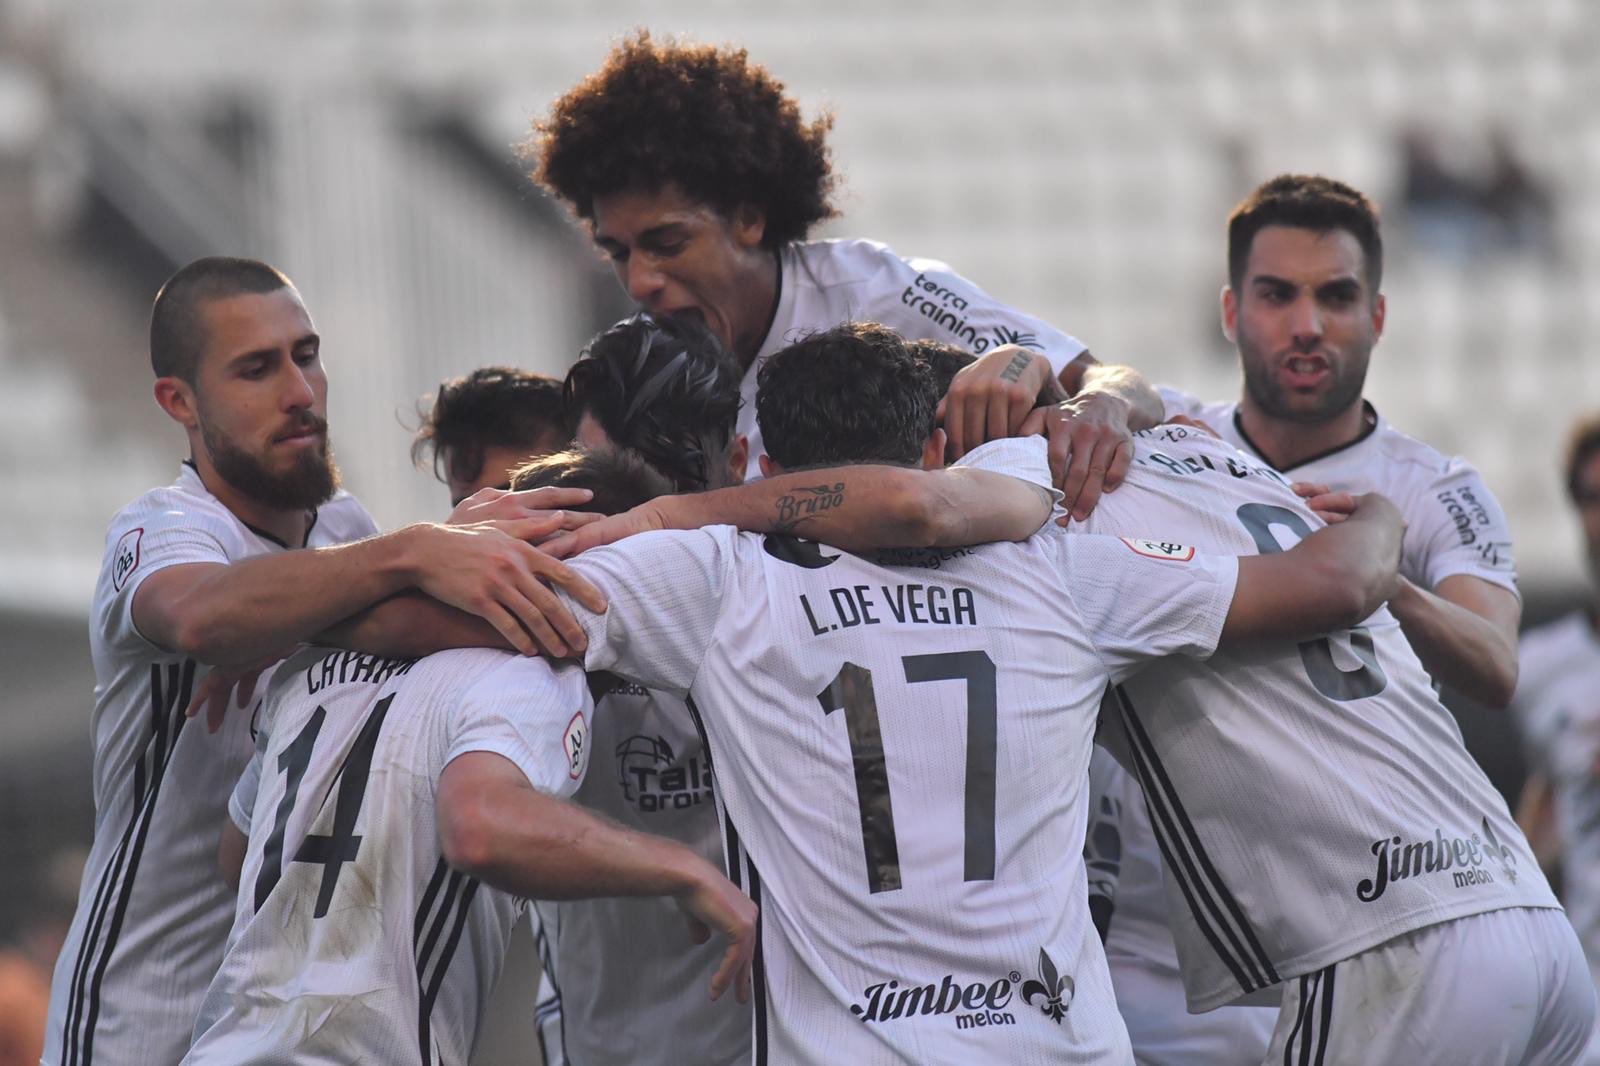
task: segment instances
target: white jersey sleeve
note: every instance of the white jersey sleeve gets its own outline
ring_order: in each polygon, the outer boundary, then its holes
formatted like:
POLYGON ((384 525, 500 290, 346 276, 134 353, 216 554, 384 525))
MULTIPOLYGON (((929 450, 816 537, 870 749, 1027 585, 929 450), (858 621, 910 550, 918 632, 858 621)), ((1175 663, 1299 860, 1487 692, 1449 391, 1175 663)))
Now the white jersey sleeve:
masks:
POLYGON ((1053 503, 1059 503, 1065 496, 1053 483, 1048 462, 1048 442, 1043 436, 1033 435, 1024 437, 1002 438, 988 442, 972 450, 951 466, 955 468, 965 467, 1011 476, 1041 488, 1049 493, 1053 503))
POLYGON ((529 692, 557 689, 550 683, 550 668, 539 659, 518 658, 475 684, 452 710, 444 765, 469 752, 496 753, 513 763, 539 792, 566 798, 576 792, 585 775, 589 758, 587 704, 574 705, 561 737, 553 736, 546 706, 530 703, 529 692))
POLYGON ((187 498, 170 505, 127 509, 112 523, 107 535, 111 580, 110 597, 98 605, 99 621, 109 651, 122 652, 144 650, 154 646, 137 630, 131 609, 138 589, 146 579, 168 566, 198 563, 229 564, 238 553, 230 550, 238 540, 237 522, 218 505, 187 498))
POLYGON ((1511 534, 1506 516, 1476 468, 1460 458, 1452 458, 1406 516, 1409 528, 1403 545, 1406 558, 1402 568, 1405 573, 1419 575, 1425 587, 1433 589, 1446 577, 1461 575, 1476 577, 1516 593, 1511 534))
POLYGON ((1062 536, 1060 546, 1061 568, 1103 663, 1118 683, 1149 661, 1176 654, 1198 659, 1208 658, 1216 649, 1237 583, 1238 561, 1234 556, 1202 553, 1194 548, 1169 541, 1086 535, 1062 536))
POLYGON ((586 552, 570 565, 604 594, 609 604, 604 614, 593 614, 558 590, 587 635, 586 670, 609 670, 628 680, 681 697, 686 695, 700 669, 715 632, 727 578, 732 539, 738 531, 723 526, 691 531, 658 531, 631 537, 624 542, 586 552))

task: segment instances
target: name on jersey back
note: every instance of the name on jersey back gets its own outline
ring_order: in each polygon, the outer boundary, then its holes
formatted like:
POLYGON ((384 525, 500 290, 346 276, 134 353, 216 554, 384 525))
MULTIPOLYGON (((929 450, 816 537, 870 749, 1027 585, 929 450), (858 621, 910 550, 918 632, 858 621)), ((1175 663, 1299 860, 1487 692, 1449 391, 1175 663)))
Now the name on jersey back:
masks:
POLYGON ((803 593, 799 595, 799 604, 815 636, 864 625, 877 625, 887 621, 903 624, 977 626, 976 597, 970 588, 906 583, 897 585, 875 585, 859 584, 829 589, 826 598, 819 597, 815 604, 803 593))

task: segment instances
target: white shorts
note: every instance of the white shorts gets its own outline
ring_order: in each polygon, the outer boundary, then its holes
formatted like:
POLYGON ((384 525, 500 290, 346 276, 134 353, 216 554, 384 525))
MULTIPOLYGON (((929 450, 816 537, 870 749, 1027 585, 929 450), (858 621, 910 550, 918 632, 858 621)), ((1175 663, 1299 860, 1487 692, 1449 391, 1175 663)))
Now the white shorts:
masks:
POLYGON ((1569 1066, 1581 1062, 1596 1021, 1596 994, 1579 942, 1564 912, 1554 909, 1510 908, 1454 920, 1411 932, 1312 974, 1287 980, 1281 1010, 1265 1063, 1309 1066, 1399 1064, 1407 1066, 1569 1066))
POLYGON ((1119 1011, 1126 1023, 1137 1066, 1232 1066, 1259 1061, 1264 1055, 1278 1015, 1276 1007, 1227 1006, 1201 1014, 1188 1014, 1180 975, 1135 959, 1119 956, 1109 961, 1119 1011))

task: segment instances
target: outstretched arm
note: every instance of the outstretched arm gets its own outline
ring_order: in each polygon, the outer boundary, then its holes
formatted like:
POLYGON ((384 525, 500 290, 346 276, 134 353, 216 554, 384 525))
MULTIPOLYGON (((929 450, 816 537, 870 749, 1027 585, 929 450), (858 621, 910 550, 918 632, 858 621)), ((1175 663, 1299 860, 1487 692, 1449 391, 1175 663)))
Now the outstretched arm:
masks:
POLYGON ((698 942, 708 938, 711 927, 730 938, 729 948, 710 985, 713 1000, 733 985, 741 1002, 747 1001, 756 930, 756 906, 703 858, 676 841, 628 830, 576 805, 538 792, 512 762, 497 754, 480 751, 460 755, 445 767, 437 786, 437 810, 441 846, 446 860, 454 867, 500 889, 529 898, 561 900, 613 896, 672 896, 685 913, 698 942))
POLYGON ((794 534, 852 552, 890 547, 950 547, 1028 538, 1047 521, 1051 510, 1050 494, 1044 488, 1005 474, 965 466, 931 471, 888 466, 862 465, 789 474, 711 492, 660 497, 624 513, 555 537, 543 547, 561 558, 641 532, 664 529, 689 529, 727 524, 752 532, 794 534))
POLYGON ((415 588, 484 618, 513 644, 525 628, 544 649, 563 655, 566 640, 581 637, 576 623, 563 624, 554 595, 539 579, 549 580, 596 604, 599 595, 564 567, 525 542, 562 528, 561 511, 552 516, 457 526, 421 524, 340 546, 292 551, 230 563, 202 562, 171 565, 148 576, 136 591, 132 608, 136 628, 152 643, 210 664, 245 663, 309 638, 342 619, 404 589, 415 588))
POLYGON ((1259 639, 1298 639, 1357 625, 1387 601, 1395 589, 1405 524, 1399 510, 1381 495, 1369 494, 1357 498, 1357 507, 1345 521, 1315 532, 1286 552, 1240 558, 1237 588, 1222 633, 1221 645, 1259 639))

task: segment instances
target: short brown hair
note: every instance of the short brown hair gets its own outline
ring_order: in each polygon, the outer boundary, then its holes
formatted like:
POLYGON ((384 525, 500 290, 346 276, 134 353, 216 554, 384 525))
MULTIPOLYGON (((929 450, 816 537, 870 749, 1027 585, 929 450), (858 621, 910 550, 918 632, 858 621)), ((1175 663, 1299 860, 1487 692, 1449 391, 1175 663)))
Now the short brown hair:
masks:
POLYGON ((1582 491, 1581 476, 1583 469, 1594 456, 1600 453, 1600 415, 1592 415, 1578 422, 1570 434, 1566 454, 1566 482, 1569 498, 1575 503, 1582 503, 1580 496, 1582 491))
POLYGON ((1234 208, 1227 221, 1229 282, 1236 290, 1243 285, 1245 269, 1254 239, 1261 229, 1275 225, 1324 232, 1343 229, 1356 238, 1362 249, 1370 291, 1375 294, 1381 286, 1383 253, 1378 207, 1362 193, 1344 183, 1319 175, 1283 174, 1259 186, 1234 208))
POLYGON ((512 472, 511 489, 518 491, 543 487, 588 488, 595 494, 589 502, 569 509, 608 515, 618 514, 660 496, 674 493, 672 483, 635 453, 625 448, 574 448, 535 459, 512 472))
POLYGON ((519 448, 530 454, 544 445, 559 447, 569 439, 561 381, 549 376, 508 367, 490 366, 442 382, 429 408, 421 414, 422 421, 411 446, 412 462, 420 467, 430 453, 435 477, 440 477, 441 460, 449 475, 463 481, 474 481, 480 473, 487 447, 519 448))
POLYGON ((159 290, 153 305, 150 326, 150 358, 156 377, 176 377, 191 385, 195 383, 197 366, 208 340, 199 310, 206 302, 241 295, 266 294, 294 286, 284 274, 260 260, 232 257, 214 256, 193 260, 170 277, 159 290))
POLYGON ((594 199, 629 190, 656 190, 674 184, 694 201, 707 204, 729 217, 744 204, 761 209, 765 219, 764 245, 772 247, 803 238, 814 224, 837 214, 829 200, 835 183, 826 141, 833 119, 826 113, 807 124, 779 81, 740 49, 677 42, 657 43, 642 29, 616 45, 603 66, 555 102, 548 116, 537 123, 525 153, 535 158, 534 178, 586 220, 592 220, 594 199))

